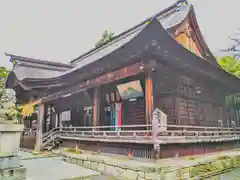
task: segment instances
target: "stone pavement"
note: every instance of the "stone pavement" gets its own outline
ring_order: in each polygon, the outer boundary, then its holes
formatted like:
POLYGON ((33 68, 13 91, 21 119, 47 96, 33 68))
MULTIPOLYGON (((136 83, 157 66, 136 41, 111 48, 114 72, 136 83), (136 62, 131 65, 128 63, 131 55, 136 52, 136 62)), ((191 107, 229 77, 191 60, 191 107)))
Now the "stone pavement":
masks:
MULTIPOLYGON (((114 179, 113 176, 120 178, 129 179, 153 179, 160 178, 161 174, 160 169, 164 169, 165 172, 172 172, 179 168, 192 166, 198 164, 202 162, 207 162, 220 156, 233 156, 240 154, 240 150, 235 150, 215 153, 202 156, 193 157, 189 158, 177 158, 161 159, 156 162, 152 161, 135 160, 127 157, 122 157, 105 155, 101 154, 94 154, 91 152, 84 152, 84 154, 77 154, 66 152, 62 149, 54 151, 55 155, 50 153, 44 153, 39 155, 35 155, 31 153, 27 152, 19 152, 22 160, 22 164, 26 167, 27 171, 28 180, 69 180, 73 178, 80 177, 87 180, 93 179, 94 180, 105 180, 114 179), (100 172, 104 174, 109 176, 101 175, 100 172)), ((172 175, 166 178, 172 180, 173 180, 172 175)))
POLYGON ((47 157, 35 155, 32 154, 27 152, 20 152, 21 159, 22 159, 21 163, 26 167, 28 180, 61 180, 74 178, 79 177, 86 177, 86 179, 104 180, 108 178, 105 176, 101 176, 100 173, 77 165, 65 162, 59 157, 47 157))

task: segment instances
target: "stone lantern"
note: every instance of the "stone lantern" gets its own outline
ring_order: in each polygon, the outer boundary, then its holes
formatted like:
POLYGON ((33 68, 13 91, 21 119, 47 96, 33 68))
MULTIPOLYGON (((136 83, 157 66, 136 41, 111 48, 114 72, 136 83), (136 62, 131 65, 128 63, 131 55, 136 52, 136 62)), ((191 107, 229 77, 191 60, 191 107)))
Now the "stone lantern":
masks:
POLYGON ((20 142, 22 131, 23 133, 24 125, 22 124, 18 124, 19 114, 18 110, 15 103, 16 103, 16 98, 15 93, 13 90, 9 89, 1 89, 0 87, 0 179, 4 178, 7 179, 20 180, 25 179, 25 168, 21 166, 20 161, 19 153, 20 147, 20 142))

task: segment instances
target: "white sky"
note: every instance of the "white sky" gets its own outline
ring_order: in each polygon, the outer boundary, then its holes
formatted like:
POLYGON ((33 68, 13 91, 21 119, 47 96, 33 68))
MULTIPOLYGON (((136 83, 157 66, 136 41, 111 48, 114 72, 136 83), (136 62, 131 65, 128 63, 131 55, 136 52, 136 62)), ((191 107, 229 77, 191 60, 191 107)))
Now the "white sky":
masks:
MULTIPOLYGON (((158 12, 177 0, 100 0, 20 0, 0 0, 0 66, 6 66, 10 68, 9 57, 4 56, 4 52, 14 53, 14 54, 47 60, 63 62, 68 62, 78 56, 92 48, 99 39, 104 30, 110 30, 116 33, 126 30, 158 12)), ((216 52, 222 47, 226 47, 229 43, 228 36, 233 34, 240 27, 239 14, 240 0, 188 0, 194 5, 198 21, 204 37, 213 53, 216 52)))

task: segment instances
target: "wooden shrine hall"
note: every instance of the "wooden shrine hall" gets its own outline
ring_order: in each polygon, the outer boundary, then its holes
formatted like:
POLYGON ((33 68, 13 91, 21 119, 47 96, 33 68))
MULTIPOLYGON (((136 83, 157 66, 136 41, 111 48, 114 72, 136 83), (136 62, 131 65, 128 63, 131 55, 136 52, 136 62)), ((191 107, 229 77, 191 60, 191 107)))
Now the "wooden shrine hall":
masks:
POLYGON ((152 145, 157 143, 161 148, 160 157, 165 157, 203 153, 223 149, 235 145, 237 140, 233 138, 238 132, 237 128, 240 124, 238 112, 225 105, 225 96, 231 93, 239 92, 240 88, 239 79, 229 74, 220 68, 204 40, 197 22, 193 6, 184 0, 180 0, 176 3, 115 37, 109 42, 101 47, 95 48, 66 64, 37 60, 6 53, 15 64, 6 82, 6 87, 16 89, 19 103, 23 104, 29 102, 40 100, 38 111, 39 128, 37 134, 43 139, 38 139, 37 143, 40 149, 50 143, 54 137, 62 139, 64 146, 73 147, 77 145, 81 148, 94 151, 117 154, 126 154, 131 150, 135 156, 152 158, 155 150, 152 145), (158 123, 153 125, 153 112, 156 108, 166 116, 160 118, 158 123), (224 143, 217 142, 219 138, 224 139, 224 143), (189 152, 190 145, 194 151, 189 152), (209 141, 216 138, 216 142, 209 141), (202 144, 197 143, 201 140, 202 144))

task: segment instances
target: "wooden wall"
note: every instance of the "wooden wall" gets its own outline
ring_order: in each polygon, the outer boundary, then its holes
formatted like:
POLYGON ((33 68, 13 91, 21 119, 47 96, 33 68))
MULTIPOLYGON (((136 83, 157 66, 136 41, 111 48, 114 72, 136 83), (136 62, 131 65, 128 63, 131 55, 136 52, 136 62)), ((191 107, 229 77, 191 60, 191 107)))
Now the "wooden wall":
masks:
POLYGON ((177 42, 190 51, 201 57, 202 57, 201 51, 199 46, 199 42, 198 42, 196 37, 196 33, 192 27, 192 26, 189 20, 187 19, 182 23, 175 32, 174 37, 177 42))
POLYGON ((202 57, 202 56, 196 43, 194 39, 193 41, 193 39, 187 32, 183 32, 179 34, 180 35, 175 36, 175 40, 179 43, 184 47, 190 51, 201 57, 202 57))
POLYGON ((218 124, 218 120, 223 120, 225 124, 229 123, 228 112, 227 108, 225 106, 225 97, 227 90, 223 85, 216 81, 211 81, 207 79, 203 79, 202 77, 196 78, 191 77, 191 75, 179 70, 175 70, 170 67, 166 65, 162 65, 158 64, 156 71, 153 73, 154 89, 154 108, 160 108, 168 117, 168 124, 198 125, 203 125, 212 126, 218 124))
POLYGON ((153 80, 154 104, 154 108, 158 108, 160 109, 167 115, 168 119, 168 124, 176 124, 177 120, 177 115, 176 102, 177 96, 176 96, 178 84, 178 79, 177 74, 173 71, 168 66, 160 64, 159 63, 156 69, 156 70, 153 74, 153 80))
POLYGON ((187 125, 216 125, 218 120, 227 120, 227 113, 226 108, 224 105, 224 99, 225 95, 224 91, 224 87, 220 86, 217 82, 207 82, 207 80, 203 81, 199 76, 199 79, 196 79, 184 76, 179 76, 179 93, 178 97, 176 101, 178 108, 178 123, 187 125))
POLYGON ((144 73, 129 77, 116 81, 112 83, 101 86, 100 90, 101 94, 101 98, 100 102, 102 102, 100 116, 101 116, 100 120, 101 122, 103 118, 104 120, 104 107, 106 107, 117 102, 121 102, 122 104, 122 116, 122 123, 126 125, 134 125, 144 124, 146 123, 145 106, 145 102, 144 97, 140 98, 136 101, 122 100, 119 95, 117 88, 117 85, 125 83, 136 80, 140 80, 143 89, 145 89, 144 82, 144 73), (106 101, 106 99, 109 99, 109 102, 106 101), (106 98, 106 94, 108 97, 110 98, 106 98), (112 98, 113 95, 116 98, 112 98))

